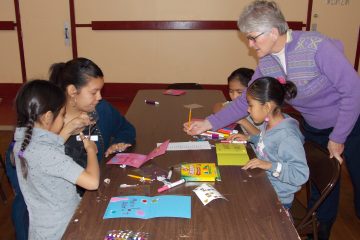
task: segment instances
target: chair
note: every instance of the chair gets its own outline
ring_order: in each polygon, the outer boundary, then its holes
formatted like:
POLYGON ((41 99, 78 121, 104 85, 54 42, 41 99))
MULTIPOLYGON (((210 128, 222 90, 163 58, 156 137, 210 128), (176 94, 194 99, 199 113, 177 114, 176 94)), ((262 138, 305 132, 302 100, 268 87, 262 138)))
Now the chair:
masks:
POLYGON ((295 226, 300 236, 305 236, 312 233, 315 240, 317 240, 318 230, 318 221, 316 216, 316 212, 318 208, 331 191, 338 180, 340 175, 340 163, 334 158, 329 159, 329 153, 317 144, 312 142, 306 142, 304 145, 308 165, 310 172, 309 180, 306 185, 308 201, 310 196, 311 184, 313 184, 319 191, 320 197, 309 210, 297 200, 294 201, 291 211, 294 221, 295 226))
POLYGON ((168 84, 167 89, 200 89, 198 90, 203 89, 202 85, 197 83, 174 83, 169 85, 168 84))
MULTIPOLYGON (((0 195, 3 202, 5 203, 7 202, 7 198, 4 189, 3 191, 2 183, 3 175, 1 175, 0 180, 0 195)), ((2 156, 0 153, 0 165, 1 165, 0 167, 3 168, 4 173, 5 171, 5 164, 2 158, 2 156)))

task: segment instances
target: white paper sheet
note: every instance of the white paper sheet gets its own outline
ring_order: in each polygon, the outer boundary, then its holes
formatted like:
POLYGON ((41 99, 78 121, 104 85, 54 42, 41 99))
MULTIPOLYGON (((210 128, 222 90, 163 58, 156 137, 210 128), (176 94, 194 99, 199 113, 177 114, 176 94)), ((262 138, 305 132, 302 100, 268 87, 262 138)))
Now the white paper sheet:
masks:
MULTIPOLYGON (((211 149, 211 147, 208 141, 191 141, 187 142, 171 142, 168 144, 167 151, 173 151, 190 150, 198 150, 211 149)), ((160 143, 157 143, 158 147, 160 143)))

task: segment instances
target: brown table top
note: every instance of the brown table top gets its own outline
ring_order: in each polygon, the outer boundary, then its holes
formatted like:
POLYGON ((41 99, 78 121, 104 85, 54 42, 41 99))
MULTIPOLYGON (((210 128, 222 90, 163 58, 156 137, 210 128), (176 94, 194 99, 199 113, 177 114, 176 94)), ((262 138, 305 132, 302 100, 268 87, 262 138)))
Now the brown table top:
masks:
MULTIPOLYGON (((284 211, 264 171, 258 170, 245 171, 238 167, 232 166, 220 167, 222 182, 214 182, 214 187, 229 200, 217 199, 204 206, 192 190, 202 182, 188 182, 162 193, 169 195, 184 195, 191 196, 192 211, 191 219, 173 218, 162 218, 144 219, 128 218, 102 219, 111 196, 142 195, 153 196, 158 195, 157 189, 164 184, 157 181, 134 188, 123 189, 119 187, 121 183, 134 184, 140 182, 126 176, 127 173, 132 173, 135 168, 129 167, 123 169, 116 165, 109 165, 101 164, 101 182, 98 190, 86 192, 62 239, 104 239, 107 231, 118 229, 147 232, 150 234, 150 239, 288 239, 298 239, 297 233, 289 218, 284 211), (108 185, 102 181, 107 177, 112 181, 108 185)), ((129 121, 137 128, 137 143, 132 151, 137 153, 148 154, 159 143, 169 139, 174 142, 193 141, 192 137, 185 134, 182 129, 182 124, 188 120, 188 110, 183 105, 196 103, 204 107, 192 110, 192 118, 202 118, 210 114, 215 103, 226 101, 221 91, 213 90, 187 90, 185 95, 179 96, 162 95, 163 90, 140 90, 136 96, 126 116, 129 121), (156 106, 143 103, 145 99, 161 102, 156 106)), ((178 166, 182 162, 216 162, 215 148, 209 150, 185 151, 170 151, 144 164, 154 163, 166 170, 171 166, 178 166)), ((179 180, 180 171, 175 171, 172 177, 172 181, 179 180)), ((253 155, 252 149, 248 147, 249 156, 253 155)))

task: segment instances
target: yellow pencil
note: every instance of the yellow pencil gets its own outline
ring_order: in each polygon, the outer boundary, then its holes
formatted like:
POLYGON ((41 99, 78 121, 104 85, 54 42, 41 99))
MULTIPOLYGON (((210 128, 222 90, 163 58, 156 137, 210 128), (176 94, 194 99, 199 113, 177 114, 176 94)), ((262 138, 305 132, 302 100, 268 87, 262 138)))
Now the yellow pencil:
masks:
POLYGON ((149 181, 151 181, 153 180, 145 177, 139 176, 138 176, 130 174, 126 175, 132 178, 141 179, 149 181))
POLYGON ((192 115, 192 110, 190 107, 189 111, 188 122, 189 127, 190 126, 192 115))

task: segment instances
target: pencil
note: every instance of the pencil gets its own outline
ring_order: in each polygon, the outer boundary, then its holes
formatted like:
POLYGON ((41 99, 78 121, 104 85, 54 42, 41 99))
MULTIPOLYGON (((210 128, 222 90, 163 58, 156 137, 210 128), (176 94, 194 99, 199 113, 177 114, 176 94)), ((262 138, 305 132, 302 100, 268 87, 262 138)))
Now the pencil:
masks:
POLYGON ((145 177, 139 176, 138 176, 130 174, 126 175, 132 178, 141 179, 143 179, 148 181, 152 181, 153 180, 145 177))
POLYGON ((192 110, 190 107, 189 111, 188 122, 189 127, 190 126, 192 115, 192 110))

